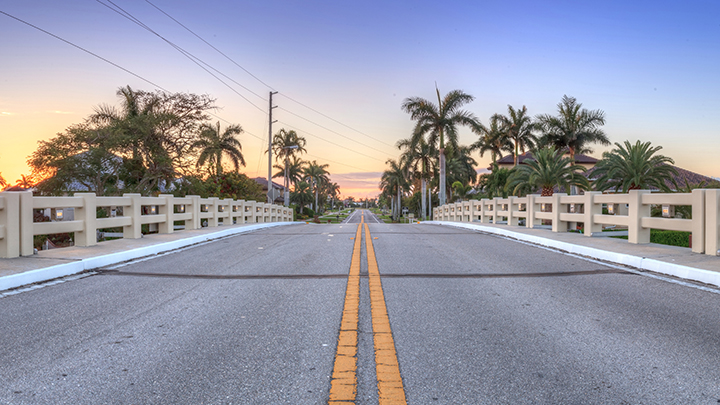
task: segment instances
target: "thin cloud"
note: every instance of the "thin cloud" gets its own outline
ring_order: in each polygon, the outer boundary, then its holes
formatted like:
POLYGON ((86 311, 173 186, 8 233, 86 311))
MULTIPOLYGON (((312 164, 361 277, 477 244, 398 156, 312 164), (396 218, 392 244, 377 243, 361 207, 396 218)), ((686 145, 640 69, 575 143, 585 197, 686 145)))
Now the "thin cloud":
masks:
POLYGON ((15 113, 3 111, 0 111, 0 116, 9 116, 16 115, 15 113))
POLYGON ((74 112, 70 112, 57 110, 51 110, 53 111, 48 111, 48 113, 57 114, 65 115, 74 114, 74 112))

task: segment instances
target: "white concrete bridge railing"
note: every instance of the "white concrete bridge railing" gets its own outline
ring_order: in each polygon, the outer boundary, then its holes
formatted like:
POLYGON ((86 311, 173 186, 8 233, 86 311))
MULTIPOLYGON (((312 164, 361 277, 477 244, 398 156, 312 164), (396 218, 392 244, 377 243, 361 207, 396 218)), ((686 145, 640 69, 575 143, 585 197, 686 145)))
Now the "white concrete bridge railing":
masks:
POLYGON ((79 246, 89 246, 97 244, 97 230, 122 227, 124 238, 136 239, 142 236, 142 225, 148 225, 150 229, 159 233, 173 233, 176 229, 176 222, 181 221, 180 229, 198 229, 204 226, 213 227, 221 225, 294 221, 292 208, 261 202, 214 198, 201 198, 197 196, 176 197, 162 194, 157 197, 144 197, 139 194, 125 194, 120 197, 99 197, 92 193, 77 193, 71 197, 34 197, 31 192, 2 192, 0 196, 0 259, 33 255, 33 236, 39 235, 74 232, 74 245, 79 246), (35 212, 50 212, 51 222, 34 222, 35 212), (106 208, 109 215, 104 218, 97 218, 97 208, 106 208), (71 210, 74 218, 67 218, 71 210))
POLYGON ((652 193, 648 190, 633 190, 626 194, 603 194, 599 192, 587 192, 582 195, 569 196, 557 193, 547 198, 537 195, 464 201, 437 207, 433 210, 433 219, 443 221, 492 223, 497 224, 504 223, 510 226, 519 226, 519 220, 524 219, 526 228, 535 228, 544 223, 551 224, 553 232, 567 232, 569 228, 575 228, 575 224, 582 223, 584 236, 589 236, 601 232, 603 225, 612 225, 627 228, 629 243, 637 244, 650 243, 650 229, 685 231, 692 233, 692 252, 717 255, 720 248, 720 189, 697 189, 689 193, 652 193), (692 219, 675 218, 671 215, 674 206, 692 206, 692 219), (651 205, 661 205, 668 217, 651 217, 651 205), (608 214, 603 214, 603 207, 608 209, 608 214))

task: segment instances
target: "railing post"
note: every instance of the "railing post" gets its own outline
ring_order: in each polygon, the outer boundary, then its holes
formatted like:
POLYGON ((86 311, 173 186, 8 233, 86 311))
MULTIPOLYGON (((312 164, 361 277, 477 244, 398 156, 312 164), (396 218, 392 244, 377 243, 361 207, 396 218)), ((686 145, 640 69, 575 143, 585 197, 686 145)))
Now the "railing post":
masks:
POLYGON ((585 191, 583 204, 584 212, 584 235, 589 237, 596 233, 602 232, 602 224, 594 224, 594 215, 602 214, 602 204, 594 204, 594 196, 602 194, 602 192, 594 191, 585 191))
POLYGON ((189 220, 185 220, 185 229, 201 229, 200 212, 200 196, 196 195, 187 195, 186 197, 191 199, 190 209, 188 210, 186 206, 186 212, 191 213, 191 217, 189 220))
POLYGON ((552 232, 567 232, 567 222, 560 220, 560 215, 561 211, 560 206, 560 200, 561 196, 566 196, 566 193, 554 193, 552 197, 552 232))
POLYGON ((536 220, 535 213, 536 213, 535 198, 539 195, 533 194, 529 194, 527 197, 527 202, 526 209, 527 213, 526 220, 526 228, 534 228, 536 224, 536 220))
POLYGON ((642 194, 650 194, 650 190, 630 190, 628 194, 629 198, 628 217, 629 221, 628 232, 628 239, 629 243, 638 244, 650 243, 650 229, 646 229, 642 227, 642 217, 651 217, 651 205, 642 205, 642 194))
POLYGON ((158 208, 159 214, 165 216, 165 221, 158 224, 158 233, 163 234, 170 233, 174 233, 174 196, 171 194, 161 194, 157 197, 164 199, 164 205, 160 205, 158 208))
POLYGON ((705 218, 706 213, 705 204, 705 196, 706 190, 702 189, 695 189, 691 191, 692 207, 692 243, 691 250, 695 253, 705 253, 705 225, 706 227, 705 218))
POLYGON ((123 196, 130 199, 130 207, 123 207, 123 215, 131 218, 131 225, 125 226, 123 228, 123 238, 128 239, 137 239, 142 237, 141 218, 141 195, 133 193, 134 194, 123 194, 123 196))
POLYGON ((20 197, 18 192, 5 192, 0 194, 0 258, 14 258, 20 256, 20 197))
POLYGON ((75 209, 75 219, 81 219, 83 222, 83 230, 81 231, 75 232, 74 243, 75 246, 92 246, 97 244, 97 227, 96 198, 95 193, 75 193, 75 197, 81 198, 83 201, 82 208, 75 209))
POLYGON ((492 212, 493 224, 497 224, 500 218, 498 214, 499 209, 500 205, 498 201, 502 199, 502 197, 494 197, 492 201, 492 212))
MULTIPOLYGON (((509 226, 517 226, 518 224, 518 218, 512 214, 516 211, 514 205, 517 198, 516 196, 509 196, 508 199, 508 222, 507 222, 509 226)), ((519 211, 519 206, 518 209, 519 211)))
POLYGON ((224 213, 227 213, 227 217, 223 219, 223 226, 229 225, 233 225, 233 201, 235 201, 231 198, 226 198, 222 200, 221 200, 223 207, 224 213))
POLYGON ((716 189, 710 189, 705 191, 705 254, 710 255, 717 256, 720 249, 720 190, 716 189))
POLYGON ((30 256, 34 254, 34 245, 33 243, 34 233, 33 197, 32 192, 29 191, 19 192, 19 222, 20 242, 19 246, 20 250, 20 256, 30 256))

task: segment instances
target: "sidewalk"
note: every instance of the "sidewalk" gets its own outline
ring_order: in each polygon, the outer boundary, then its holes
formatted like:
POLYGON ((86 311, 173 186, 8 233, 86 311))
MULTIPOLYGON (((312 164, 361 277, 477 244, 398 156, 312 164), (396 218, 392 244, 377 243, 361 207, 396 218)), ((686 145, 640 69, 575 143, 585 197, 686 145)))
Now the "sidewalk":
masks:
POLYGON ((305 222, 275 222, 224 226, 175 232, 170 234, 150 234, 138 239, 121 239, 103 242, 87 247, 70 247, 40 251, 37 255, 8 259, 0 259, 0 291, 6 290, 34 283, 42 282, 90 270, 181 248, 210 240, 271 227, 299 224, 305 224, 305 222))
POLYGON ((532 229, 519 226, 513 226, 462 222, 426 221, 419 224, 432 224, 457 227, 504 236, 510 238, 575 254, 598 260, 632 267, 716 286, 720 286, 720 257, 694 253, 688 248, 655 244, 630 244, 627 240, 605 237, 587 237, 577 233, 555 233, 547 229, 532 229))

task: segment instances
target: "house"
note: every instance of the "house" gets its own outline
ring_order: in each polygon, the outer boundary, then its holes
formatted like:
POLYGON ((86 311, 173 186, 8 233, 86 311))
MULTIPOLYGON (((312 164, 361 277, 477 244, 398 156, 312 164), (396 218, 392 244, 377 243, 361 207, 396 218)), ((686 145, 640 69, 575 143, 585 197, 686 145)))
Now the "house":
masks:
MULTIPOLYGON (((285 189, 284 186, 274 182, 270 182, 272 183, 272 188, 273 202, 279 204, 284 204, 284 193, 285 189)), ((262 186, 263 192, 267 194, 268 190, 268 185, 267 178, 259 177, 252 179, 262 186)))

